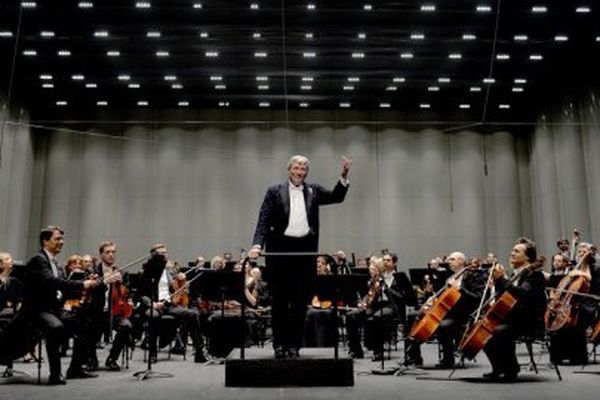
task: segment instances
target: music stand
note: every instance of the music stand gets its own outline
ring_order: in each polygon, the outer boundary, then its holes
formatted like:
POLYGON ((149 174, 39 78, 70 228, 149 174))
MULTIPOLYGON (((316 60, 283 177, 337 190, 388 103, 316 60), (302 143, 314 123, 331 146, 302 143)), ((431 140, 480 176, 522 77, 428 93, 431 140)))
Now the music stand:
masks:
POLYGON ((240 315, 242 327, 241 331, 240 354, 241 359, 245 359, 245 303, 244 295, 245 281, 243 272, 234 272, 211 270, 200 270, 197 274, 203 275, 192 282, 190 286, 190 296, 195 299, 201 296, 203 300, 214 301, 221 301, 221 316, 224 320, 225 314, 224 305, 226 300, 233 300, 238 301, 241 305, 240 315))

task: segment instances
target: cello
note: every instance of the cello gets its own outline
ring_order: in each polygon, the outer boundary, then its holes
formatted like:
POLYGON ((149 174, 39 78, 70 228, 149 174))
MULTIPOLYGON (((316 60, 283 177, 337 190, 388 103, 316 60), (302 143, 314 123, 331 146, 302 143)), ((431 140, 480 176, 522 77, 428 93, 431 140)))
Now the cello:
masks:
MULTIPOLYGON (((461 296, 461 292, 456 286, 442 287, 425 305, 424 308, 428 307, 430 302, 430 308, 426 310, 420 319, 415 322, 408 337, 420 342, 424 342, 428 341, 438 328, 440 323, 459 300, 461 296)), ((468 267, 465 267, 457 272, 446 281, 448 282, 457 279, 465 272, 467 271, 468 267)))
MULTIPOLYGON (((497 326, 501 324, 519 300, 506 289, 500 296, 493 297, 484 305, 477 310, 478 317, 481 309, 489 307, 481 319, 476 319, 474 323, 471 327, 466 329, 459 346, 459 350, 467 359, 473 359, 492 337, 497 326)), ((511 285, 523 276, 527 272, 537 269, 540 265, 536 262, 521 268, 509 281, 509 285, 511 285)))

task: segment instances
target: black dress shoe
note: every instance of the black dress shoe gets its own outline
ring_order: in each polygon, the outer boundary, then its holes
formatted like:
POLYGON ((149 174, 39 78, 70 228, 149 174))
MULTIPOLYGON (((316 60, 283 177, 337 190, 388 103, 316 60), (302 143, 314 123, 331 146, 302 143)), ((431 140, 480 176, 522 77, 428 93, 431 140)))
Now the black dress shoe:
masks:
POLYGON ((450 369, 454 368, 454 364, 455 365, 453 361, 452 362, 447 360, 442 360, 437 364, 435 366, 436 368, 443 369, 450 369))
POLYGON ((493 369, 493 371, 486 373, 483 374, 483 378, 487 379, 494 380, 498 379, 501 375, 502 374, 497 371, 494 371, 493 369))
POLYGON ((49 377, 48 384, 51 385, 66 385, 67 383, 66 379, 60 374, 61 375, 53 376, 52 375, 49 377))
POLYGON ((383 353, 374 353, 374 354, 371 360, 374 362, 378 361, 382 361, 384 356, 383 357, 383 353))
POLYGON ((404 364, 406 366, 413 365, 418 366, 422 366, 423 364, 423 359, 420 357, 416 358, 409 357, 405 358, 403 365, 404 364))
POLYGON ((364 356, 364 354, 362 350, 358 351, 351 351, 349 352, 349 356, 353 359, 362 359, 364 356))
POLYGON ((185 348, 180 346, 175 346, 177 347, 174 347, 169 351, 173 354, 180 355, 184 355, 186 352, 185 348))
POLYGON ((291 359, 298 359, 300 355, 299 353, 299 349, 297 348, 290 348, 287 353, 287 357, 291 359))
POLYGON ((120 371, 120 367, 115 360, 111 359, 112 358, 107 358, 106 363, 105 361, 105 366, 108 371, 120 371))
POLYGON ((205 353, 203 349, 197 349, 195 353, 194 360, 195 363, 206 363, 208 360, 208 358, 205 353))
POLYGON ((67 372, 67 376, 66 374, 67 379, 83 379, 94 378, 98 377, 98 375, 93 373, 88 372, 82 369, 74 370, 69 369, 67 372))
POLYGON ((275 359, 285 359, 287 356, 287 351, 282 347, 278 347, 274 349, 274 355, 275 359))

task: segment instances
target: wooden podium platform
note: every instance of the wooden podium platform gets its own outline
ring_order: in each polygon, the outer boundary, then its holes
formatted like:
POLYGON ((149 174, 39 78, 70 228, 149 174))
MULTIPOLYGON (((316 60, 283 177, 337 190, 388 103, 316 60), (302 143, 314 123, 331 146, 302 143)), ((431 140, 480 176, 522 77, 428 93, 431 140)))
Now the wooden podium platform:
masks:
POLYGON ((354 381, 353 359, 347 357, 335 359, 333 348, 305 348, 300 350, 300 358, 275 360, 273 356, 273 350, 269 348, 251 348, 245 350, 245 360, 240 360, 239 349, 233 351, 225 362, 225 387, 282 387, 286 386, 303 387, 331 386, 329 387, 354 386, 354 381))

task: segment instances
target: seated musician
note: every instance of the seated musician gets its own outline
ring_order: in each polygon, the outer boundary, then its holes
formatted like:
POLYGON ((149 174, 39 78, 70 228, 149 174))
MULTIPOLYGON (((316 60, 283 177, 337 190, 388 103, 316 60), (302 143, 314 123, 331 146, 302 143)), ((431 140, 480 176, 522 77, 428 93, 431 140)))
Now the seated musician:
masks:
POLYGON ((202 335, 201 324, 199 316, 199 312, 195 309, 190 309, 175 305, 172 302, 173 285, 172 284, 173 278, 168 272, 166 268, 167 256, 167 249, 165 245, 158 244, 152 247, 151 252, 152 257, 143 266, 141 289, 142 300, 145 306, 153 308, 152 312, 149 310, 145 311, 147 316, 152 315, 153 317, 151 337, 149 342, 150 354, 150 358, 155 362, 157 357, 158 343, 158 322, 162 315, 169 315, 174 317, 180 322, 185 322, 187 330, 191 335, 195 351, 195 356, 194 361, 198 363, 203 363, 207 361, 204 346, 204 339, 202 335))
MULTIPOLYGON (((336 325, 333 319, 334 314, 332 308, 332 302, 328 300, 320 300, 316 294, 311 301, 311 303, 307 310, 305 325, 305 347, 328 347, 334 345, 335 334, 334 332, 336 325)), ((324 256, 318 256, 316 262, 317 276, 331 275, 330 267, 324 256)))
MULTIPOLYGON (((31 258, 27 264, 23 278, 24 290, 23 312, 27 319, 39 324, 45 334, 47 354, 49 363, 50 373, 49 384, 54 385, 67 383, 61 373, 60 348, 64 335, 65 327, 61 318, 61 312, 64 300, 70 298, 79 298, 84 289, 89 289, 97 285, 96 281, 91 279, 83 281, 70 281, 65 279, 63 271, 58 265, 56 257, 60 252, 64 244, 64 232, 56 226, 49 226, 42 229, 39 236, 41 248, 40 252, 31 258)), ((67 372, 68 379, 96 377, 96 375, 86 372, 82 367, 87 349, 92 345, 89 341, 89 335, 79 333, 76 337, 70 366, 67 372)), ((82 321, 74 321, 78 326, 82 321)))
MULTIPOLYGON (((598 307, 598 301, 590 298, 579 298, 575 297, 574 301, 579 302, 579 309, 575 326, 563 328, 550 334, 550 344, 549 349, 551 361, 556 364, 562 363, 567 359, 571 365, 585 365, 588 361, 586 329, 595 322, 595 318, 598 307)), ((568 275, 572 277, 583 276, 590 285, 588 294, 600 295, 600 268, 596 263, 591 251, 593 246, 589 243, 582 242, 577 245, 576 261, 581 263, 579 270, 567 270, 565 257, 560 254, 555 255, 555 272, 550 276, 549 287, 557 287, 561 279, 568 275), (558 257, 559 264, 556 263, 558 257)), ((561 293, 550 291, 550 296, 560 296, 561 293)))
POLYGON ((380 258, 372 257, 370 261, 369 272, 371 276, 369 283, 369 291, 363 301, 359 305, 357 310, 349 312, 346 317, 346 325, 348 337, 350 354, 351 358, 360 358, 364 356, 360 338, 360 328, 364 326, 365 345, 373 351, 373 362, 383 359, 383 347, 385 339, 389 333, 388 328, 395 328, 395 322, 400 321, 405 315, 405 296, 399 283, 394 278, 397 256, 389 253, 380 258))
MULTIPOLYGON (((120 289, 123 284, 123 277, 115 265, 117 253, 117 248, 115 243, 111 241, 103 241, 99 247, 100 263, 93 270, 95 274, 103 279, 102 283, 92 290, 90 309, 95 327, 94 343, 100 342, 102 332, 112 329, 117 333, 104 365, 108 371, 119 371, 120 367, 117 362, 123 349, 130 338, 132 325, 122 304, 113 304, 114 300, 128 301, 128 299, 120 299, 120 295, 125 292, 120 289)), ((95 345, 91 350, 91 359, 97 364, 95 345)))
POLYGON ((489 379, 500 379, 506 381, 515 381, 520 369, 516 355, 515 341, 520 335, 535 336, 543 327, 543 317, 546 306, 545 281, 543 274, 533 266, 536 260, 537 252, 535 243, 527 238, 521 238, 516 241, 510 255, 510 262, 516 274, 520 274, 515 285, 511 285, 505 274, 504 266, 498 265, 493 270, 493 280, 498 297, 506 290, 517 299, 517 304, 509 313, 504 321, 497 326, 492 337, 484 347, 484 351, 492 366, 492 371, 483 375, 489 379))
POLYGON ((22 286, 20 282, 11 276, 13 261, 10 253, 0 252, 0 319, 4 319, 8 320, 12 318, 21 305, 21 298, 22 286))
MULTIPOLYGON (((479 269, 480 262, 478 258, 474 258, 472 263, 467 266, 465 254, 459 251, 451 253, 446 259, 450 269, 455 274, 467 268, 460 277, 449 279, 446 283, 448 287, 454 287, 460 290, 461 297, 440 323, 436 331, 442 352, 442 358, 436 366, 440 368, 454 368, 456 343, 460 338, 471 312, 477 308, 484 290, 487 277, 486 270, 479 269)), ((422 364, 422 360, 419 343, 415 343, 411 338, 405 342, 408 350, 405 364, 422 364)), ((428 311, 431 306, 430 300, 423 307, 422 312, 428 311)))

